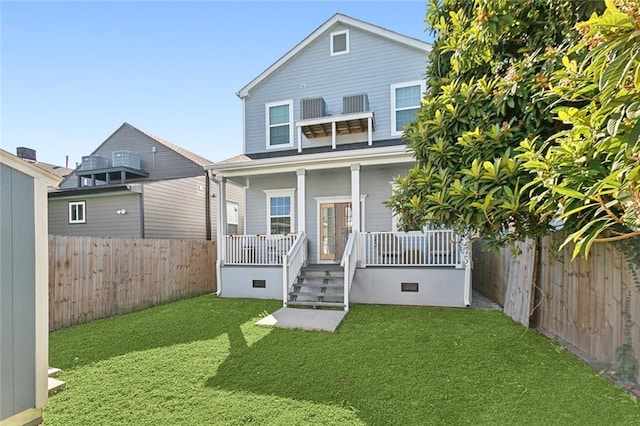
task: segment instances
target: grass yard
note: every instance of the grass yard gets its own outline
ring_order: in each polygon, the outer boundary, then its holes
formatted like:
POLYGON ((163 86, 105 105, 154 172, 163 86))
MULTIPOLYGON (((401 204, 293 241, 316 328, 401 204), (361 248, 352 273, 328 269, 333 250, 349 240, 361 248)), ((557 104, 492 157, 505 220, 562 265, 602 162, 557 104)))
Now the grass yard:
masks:
POLYGON ((640 404, 549 340, 512 322, 498 311, 462 309, 354 306, 337 333, 264 328, 252 325, 258 318, 279 308, 279 301, 220 299, 204 296, 51 333, 50 338, 50 365, 63 368, 67 389, 51 397, 44 417, 46 425, 92 425, 317 424, 422 425, 441 424, 578 425, 640 425, 640 404))

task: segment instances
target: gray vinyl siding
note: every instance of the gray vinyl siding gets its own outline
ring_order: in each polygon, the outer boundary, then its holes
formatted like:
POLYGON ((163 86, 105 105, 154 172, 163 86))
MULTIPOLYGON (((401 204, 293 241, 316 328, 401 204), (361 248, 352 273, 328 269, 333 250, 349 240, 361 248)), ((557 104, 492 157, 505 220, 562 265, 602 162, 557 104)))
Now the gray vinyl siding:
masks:
MULTIPOLYGON (((330 57, 330 32, 347 29, 343 24, 338 24, 308 46, 288 63, 284 65, 251 92, 250 96, 245 99, 245 153, 254 153, 266 151, 265 103, 293 100, 294 121, 300 120, 300 100, 304 98, 324 97, 329 114, 342 114, 342 96, 366 93, 369 101, 369 109, 374 112, 375 126, 373 141, 399 137, 391 135, 391 101, 390 88, 392 84, 424 79, 427 57, 424 52, 359 29, 349 28, 349 53, 330 57)), ((367 140, 367 133, 337 137, 337 143, 349 143, 367 140)), ((331 138, 306 139, 303 135, 303 147, 331 144, 331 138)), ((294 146, 297 146, 297 133, 294 126, 294 146)))
MULTIPOLYGON (((145 238, 174 239, 206 239, 206 212, 205 208, 206 192, 205 186, 206 182, 204 176, 168 180, 145 184, 143 189, 145 238)), ((216 223, 212 220, 212 228, 216 223)), ((212 200, 213 205, 216 200, 212 200)))
POLYGON ((361 170, 360 180, 361 194, 367 194, 365 201, 365 210, 366 214, 364 231, 372 232, 379 231, 392 231, 392 211, 383 204, 392 194, 392 187, 391 183, 396 176, 401 175, 405 175, 407 170, 413 165, 410 163, 392 165, 363 167, 361 170))
MULTIPOLYGON (((121 150, 133 152, 141 156, 141 169, 150 175, 143 180, 157 180, 198 176, 203 174, 203 167, 197 164, 132 127, 125 124, 121 127, 94 151, 91 155, 98 155, 110 159, 112 158, 112 152, 121 150), (151 151, 155 146, 156 152, 151 151)), ((77 178, 72 175, 61 183, 60 187, 64 189, 77 187, 77 178)))
POLYGON ((35 406, 35 362, 36 358, 35 337, 35 245, 34 183, 33 178, 2 164, 0 170, 0 351, 0 421, 35 406))
POLYGON ((49 231, 50 235, 89 236, 133 238, 142 238, 142 232, 140 210, 140 193, 121 193, 101 196, 78 197, 61 199, 49 199, 48 205, 49 231), (86 201, 86 224, 68 224, 68 202, 86 201), (115 212, 125 208, 126 214, 119 214, 115 212))
MULTIPOLYGON (((266 196, 265 190, 275 190, 296 188, 297 181, 295 173, 283 174, 255 177, 250 180, 249 188, 246 193, 246 233, 250 235, 268 234, 266 196)), ((292 221, 295 230, 297 230, 297 224, 294 217, 292 221)), ((294 195, 293 206, 296 203, 294 195)))

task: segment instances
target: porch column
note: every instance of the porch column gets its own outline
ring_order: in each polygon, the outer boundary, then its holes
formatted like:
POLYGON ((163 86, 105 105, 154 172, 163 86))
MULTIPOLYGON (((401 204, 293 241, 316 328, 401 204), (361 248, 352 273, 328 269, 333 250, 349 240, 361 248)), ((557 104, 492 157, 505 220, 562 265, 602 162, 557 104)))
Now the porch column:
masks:
POLYGON ((218 259, 223 265, 225 257, 225 238, 227 227, 226 195, 226 178, 219 176, 214 177, 216 178, 218 188, 217 201, 218 199, 216 216, 217 242, 217 253, 218 259))
POLYGON ((297 179, 297 232, 306 232, 306 208, 305 210, 306 202, 306 169, 299 169, 296 171, 297 179))
POLYGON ((298 137, 297 144, 297 149, 299 153, 302 152, 302 130, 300 126, 298 126, 297 129, 297 139, 298 137))
POLYGON ((351 164, 351 180, 352 212, 352 231, 361 231, 361 225, 360 202, 360 164, 351 164))

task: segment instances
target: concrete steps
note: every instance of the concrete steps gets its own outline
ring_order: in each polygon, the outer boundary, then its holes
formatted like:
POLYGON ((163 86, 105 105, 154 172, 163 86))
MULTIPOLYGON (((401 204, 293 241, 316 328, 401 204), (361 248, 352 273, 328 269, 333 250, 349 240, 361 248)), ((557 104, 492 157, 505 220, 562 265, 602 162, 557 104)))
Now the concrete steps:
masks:
POLYGON ((66 382, 63 381, 56 378, 55 377, 62 372, 59 368, 49 367, 48 372, 48 395, 50 396, 66 388, 66 382))

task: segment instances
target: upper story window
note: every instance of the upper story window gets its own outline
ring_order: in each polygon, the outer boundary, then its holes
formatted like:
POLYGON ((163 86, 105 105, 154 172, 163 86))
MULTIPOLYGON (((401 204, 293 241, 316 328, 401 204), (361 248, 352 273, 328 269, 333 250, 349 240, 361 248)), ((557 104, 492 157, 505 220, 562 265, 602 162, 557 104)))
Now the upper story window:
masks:
POLYGON ((399 136, 403 134, 404 127, 409 123, 415 120, 417 112, 421 104, 422 95, 426 89, 426 84, 424 80, 415 81, 395 84, 391 85, 391 134, 395 136, 399 136))
POLYGON ((267 206, 268 228, 268 233, 272 235, 279 234, 288 234, 292 232, 293 228, 292 224, 293 216, 293 190, 285 189, 287 190, 281 190, 265 191, 267 195, 267 206))
POLYGON ((78 202, 69 202, 68 207, 69 208, 68 213, 68 224, 82 224, 86 223, 86 201, 80 201, 78 202))
POLYGON ((330 33, 331 45, 330 52, 331 56, 339 55, 349 53, 349 30, 344 30, 330 33))
POLYGON ((266 104, 266 120, 267 148, 287 146, 293 146, 293 100, 284 101, 266 104))

